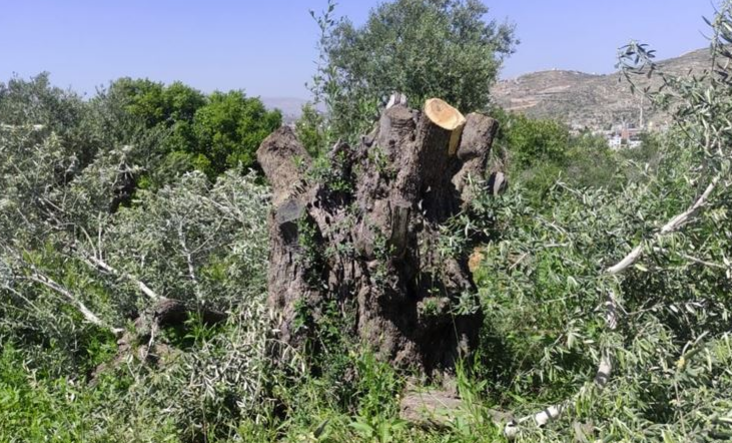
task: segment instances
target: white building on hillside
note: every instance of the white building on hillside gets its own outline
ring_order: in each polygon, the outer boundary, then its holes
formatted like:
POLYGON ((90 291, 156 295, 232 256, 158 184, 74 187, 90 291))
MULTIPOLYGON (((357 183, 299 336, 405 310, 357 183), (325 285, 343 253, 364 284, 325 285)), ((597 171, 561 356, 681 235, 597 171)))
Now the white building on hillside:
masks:
POLYGON ((622 146, 622 137, 618 134, 614 134, 614 135, 608 138, 608 145, 610 149, 617 150, 621 148, 622 146))

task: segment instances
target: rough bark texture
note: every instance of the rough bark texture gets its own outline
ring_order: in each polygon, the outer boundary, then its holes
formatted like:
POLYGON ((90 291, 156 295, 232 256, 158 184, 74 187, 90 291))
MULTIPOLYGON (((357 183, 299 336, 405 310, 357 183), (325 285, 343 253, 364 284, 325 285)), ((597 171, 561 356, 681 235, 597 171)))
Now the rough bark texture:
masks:
POLYGON ((450 369, 461 352, 469 351, 476 341, 481 321, 481 312, 464 315, 455 315, 456 298, 475 289, 468 265, 468 253, 457 258, 439 253, 440 226, 466 206, 473 188, 467 182, 484 179, 491 145, 498 125, 494 119, 478 114, 468 114, 456 154, 450 156, 449 147, 452 132, 433 123, 424 113, 397 104, 383 113, 377 128, 356 147, 338 143, 329 155, 330 167, 310 167, 311 160, 291 129, 284 126, 264 141, 257 152, 258 160, 273 188, 273 209, 269 220, 271 243, 269 278, 269 304, 282 315, 279 327, 282 340, 295 346, 301 346, 313 329, 307 327, 306 316, 316 323, 336 306, 352 320, 349 333, 356 335, 382 357, 397 365, 418 368, 428 373, 450 369))

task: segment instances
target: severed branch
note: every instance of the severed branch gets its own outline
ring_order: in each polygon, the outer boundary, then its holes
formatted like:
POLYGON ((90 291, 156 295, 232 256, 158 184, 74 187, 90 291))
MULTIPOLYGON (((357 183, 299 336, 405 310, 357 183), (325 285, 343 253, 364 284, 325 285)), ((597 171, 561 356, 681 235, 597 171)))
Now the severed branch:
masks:
MULTIPOLYGON (((716 187, 720 180, 720 176, 716 176, 712 181, 701 196, 697 199, 695 203, 682 213, 672 218, 668 223, 663 226, 659 232, 655 235, 655 239, 675 232, 687 223, 694 214, 702 207, 706 204, 706 202, 716 187)), ((642 243, 635 248, 620 261, 606 270, 606 273, 612 275, 618 275, 634 264, 642 255, 643 249, 642 243)))
POLYGON ((29 280, 42 285, 50 289, 59 294, 76 306, 76 307, 87 321, 99 327, 110 330, 114 334, 118 336, 122 334, 123 329, 108 325, 95 314, 87 308, 85 304, 76 297, 68 290, 49 277, 38 271, 35 267, 31 267, 33 274, 28 278, 29 280))
POLYGON ((198 301, 201 302, 203 298, 201 292, 199 281, 196 275, 192 254, 189 249, 186 242, 185 238, 185 234, 183 231, 183 223, 179 222, 177 231, 179 243, 185 256, 188 268, 189 273, 189 277, 194 287, 195 294, 198 301))
POLYGON ((688 222, 691 217, 702 207, 703 207, 721 179, 721 177, 717 175, 708 186, 705 191, 688 210, 678 215, 668 222, 661 230, 660 235, 668 234, 676 231, 688 222))
POLYGON ((78 227, 86 238, 88 243, 91 247, 92 253, 85 253, 82 248, 77 247, 73 244, 71 249, 77 252, 76 256, 89 266, 104 272, 129 281, 139 289, 144 294, 154 301, 158 301, 162 299, 155 291, 142 281, 133 275, 126 272, 120 271, 107 263, 101 258, 102 238, 102 231, 101 226, 97 235, 97 249, 94 248, 94 242, 88 232, 82 227, 78 227))
MULTIPOLYGON (((82 315, 86 321, 99 327, 107 329, 117 336, 119 336, 123 333, 123 329, 108 325, 98 316, 93 312, 69 290, 46 275, 33 265, 25 261, 17 250, 6 246, 4 249, 20 263, 25 267, 31 271, 31 275, 24 278, 34 283, 39 284, 51 290, 60 295, 73 305, 82 315)), ((3 287, 10 290, 14 294, 19 296, 31 306, 36 307, 33 303, 21 294, 5 285, 3 287)))
POLYGON ((443 129, 450 132, 450 136, 448 150, 449 155, 453 156, 456 154, 462 133, 466 123, 466 118, 459 111, 442 100, 437 98, 433 98, 426 101, 424 108, 424 112, 431 121, 438 126, 443 129))
MULTIPOLYGON (((594 387, 602 391, 607 384, 612 373, 613 367, 612 360, 609 350, 604 350, 601 359, 594 381, 582 387, 578 393, 570 399, 557 405, 553 405, 537 413, 508 422, 504 428, 504 435, 511 440, 518 435, 520 425, 533 419, 537 426, 542 427, 561 416, 562 412, 574 403, 575 399, 581 396, 594 387)), ((688 223, 706 203, 720 181, 721 177, 717 176, 710 183, 706 189, 688 209, 669 220, 648 242, 653 242, 665 236, 676 232, 688 223)), ((640 243, 616 264, 605 269, 604 274, 612 276, 617 276, 634 264, 643 256, 644 242, 640 243)), ((619 321, 620 307, 614 294, 611 291, 605 304, 606 314, 605 323, 608 330, 615 330, 619 321)))
MULTIPOLYGON (((92 253, 87 253, 77 246, 76 242, 71 245, 71 249, 77 253, 74 256, 80 259, 86 264, 91 267, 101 271, 129 281, 139 289, 144 294, 154 301, 158 301, 163 298, 145 283, 133 275, 119 270, 105 262, 101 257, 102 233, 101 224, 97 236, 97 247, 94 249, 94 241, 87 230, 80 226, 74 225, 86 238, 88 244, 92 248, 92 253)), ((65 224, 56 219, 58 226, 65 224)))
POLYGON ((120 271, 108 264, 100 258, 93 256, 84 255, 80 258, 88 265, 108 273, 125 279, 137 286, 140 291, 154 301, 158 301, 162 298, 153 290, 143 282, 136 277, 128 273, 120 271))

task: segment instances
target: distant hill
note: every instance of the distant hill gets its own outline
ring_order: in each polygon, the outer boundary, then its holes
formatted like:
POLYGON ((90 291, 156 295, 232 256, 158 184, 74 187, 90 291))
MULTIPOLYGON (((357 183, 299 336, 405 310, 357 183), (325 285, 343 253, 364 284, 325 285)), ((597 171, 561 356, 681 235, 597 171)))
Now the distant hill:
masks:
MULTIPOLYGON (((283 121, 287 124, 292 123, 299 119, 302 114, 302 107, 309 101, 304 99, 292 97, 260 97, 266 108, 270 110, 279 109, 283 115, 283 121)), ((325 112, 324 105, 320 104, 315 107, 320 113, 325 112)))
MULTIPOLYGON (((606 75, 595 75, 573 71, 552 70, 527 74, 514 79, 499 82, 492 90, 493 101, 505 109, 522 113, 530 117, 559 119, 573 126, 600 129, 622 122, 639 123, 642 101, 640 95, 633 95, 627 82, 617 73, 606 75)), ((681 74, 691 71, 699 72, 709 67, 711 60, 708 49, 701 49, 657 63, 664 71, 681 74)), ((667 120, 666 116, 651 110, 646 102, 644 107, 644 119, 657 125, 662 124, 667 120)), ((643 86, 649 83, 644 79, 638 84, 643 86)))
POLYGON ((291 123, 295 121, 300 117, 302 106, 307 103, 307 100, 291 97, 260 97, 263 103, 269 110, 278 109, 283 113, 283 119, 285 123, 291 123))

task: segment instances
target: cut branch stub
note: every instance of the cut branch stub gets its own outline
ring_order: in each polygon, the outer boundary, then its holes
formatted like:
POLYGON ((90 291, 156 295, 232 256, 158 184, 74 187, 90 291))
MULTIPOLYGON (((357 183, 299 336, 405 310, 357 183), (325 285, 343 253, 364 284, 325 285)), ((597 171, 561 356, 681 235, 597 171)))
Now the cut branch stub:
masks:
POLYGON ((285 126, 264 140, 257 152, 257 159, 273 188, 273 202, 276 206, 288 199, 289 195, 293 194, 296 188, 302 181, 302 171, 306 170, 311 164, 311 158, 303 146, 298 141, 292 128, 285 126))
MULTIPOLYGON (((479 307, 457 314, 458 299, 476 290, 467 264, 471 245, 462 252, 449 255, 439 249, 441 226, 460 211, 470 197, 467 184, 469 175, 478 181, 484 178, 496 122, 488 117, 472 114, 466 119, 456 110, 440 100, 427 101, 426 112, 412 110, 397 101, 383 113, 375 130, 356 147, 338 143, 328 157, 332 167, 325 173, 304 175, 304 169, 294 167, 296 155, 301 165, 311 163, 289 127, 280 129, 264 141, 258 152, 258 159, 273 188, 273 209, 269 217, 271 244, 269 276, 269 304, 281 317, 278 327, 283 341, 295 346, 301 345, 306 337, 318 334, 318 325, 324 316, 333 315, 333 303, 341 307, 335 312, 347 312, 344 333, 354 335, 384 358, 398 365, 420 368, 429 373, 451 369, 459 355, 472 349, 476 342, 482 317, 479 307), (305 178, 310 175, 320 177, 319 181, 305 178)), ((322 343, 322 337, 309 343, 322 343)))
MULTIPOLYGON (((462 168, 452 177, 453 184, 461 196, 463 203, 469 202, 473 198, 470 194, 472 188, 469 184, 470 179, 479 180, 485 175, 489 156, 494 138, 498 129, 498 124, 496 120, 481 114, 472 113, 467 116, 456 157, 461 161, 462 168)), ((495 197, 505 186, 505 179, 503 173, 494 167, 488 180, 488 189, 495 197)))
POLYGON ((450 138, 448 146, 448 154, 451 156, 455 155, 459 144, 463 129, 466 123, 466 119, 459 111, 442 100, 437 98, 433 98, 426 101, 424 108, 425 115, 435 124, 445 130, 450 132, 450 138))

